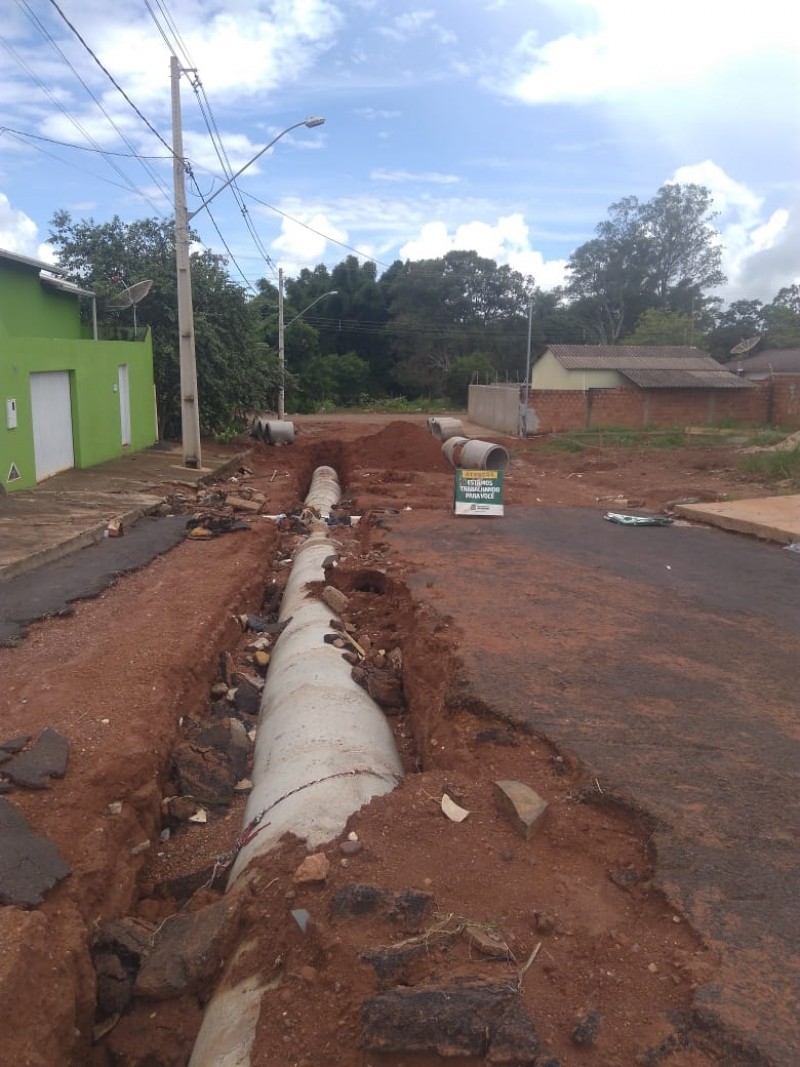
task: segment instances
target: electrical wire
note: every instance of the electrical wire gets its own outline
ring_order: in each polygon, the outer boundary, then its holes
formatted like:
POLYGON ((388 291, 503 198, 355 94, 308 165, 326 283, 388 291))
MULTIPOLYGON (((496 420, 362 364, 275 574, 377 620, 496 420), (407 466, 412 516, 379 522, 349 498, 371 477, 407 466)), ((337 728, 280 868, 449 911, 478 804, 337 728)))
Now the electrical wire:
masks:
MULTIPOLYGON (((17 4, 28 16, 33 25, 37 28, 44 38, 67 65, 86 92, 128 148, 135 153, 134 147, 120 127, 59 45, 41 20, 32 9, 28 0, 17 0, 17 4)), ((159 176, 145 159, 137 157, 148 176, 154 183, 166 200, 170 202, 170 193, 163 185, 159 176)))
POLYGON ((129 153, 115 151, 67 142, 56 139, 19 130, 6 126, 0 126, 0 133, 7 132, 22 138, 41 141, 73 150, 124 158, 164 160, 172 157, 145 155, 134 151, 129 153))
POLYGON ((157 214, 161 214, 161 210, 146 193, 143 193, 115 161, 107 156, 104 149, 85 128, 64 106, 5 38, 0 38, 5 48, 22 69, 41 90, 53 104, 85 139, 94 146, 98 153, 104 156, 109 165, 117 174, 124 183, 124 188, 145 200, 153 207, 157 214))
MULTIPOLYGON (((88 170, 75 164, 36 144, 30 146, 35 150, 65 166, 73 168, 79 172, 87 175, 93 179, 123 190, 127 192, 131 191, 129 185, 123 185, 103 176, 95 174, 88 170)), ((0 127, 0 133, 5 132, 18 139, 21 143, 25 143, 23 137, 31 136, 19 134, 15 131, 7 127, 0 127)), ((93 149, 87 149, 90 151, 98 151, 93 149)), ((79 147, 70 145, 66 147, 79 147)))
POLYGON ((174 158, 174 153, 172 148, 136 105, 97 56, 73 24, 67 17, 56 0, 49 0, 62 19, 77 38, 95 62, 147 127, 168 150, 170 158, 174 158))

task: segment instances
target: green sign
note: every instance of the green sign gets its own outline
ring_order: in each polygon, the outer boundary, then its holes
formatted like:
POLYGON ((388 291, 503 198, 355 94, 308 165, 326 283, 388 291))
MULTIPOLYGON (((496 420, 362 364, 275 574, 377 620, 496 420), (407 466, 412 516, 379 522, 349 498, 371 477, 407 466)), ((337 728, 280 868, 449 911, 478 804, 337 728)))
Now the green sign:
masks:
POLYGON ((503 472, 499 470, 456 470, 454 490, 454 511, 456 515, 479 515, 500 516, 504 515, 503 498, 503 472))

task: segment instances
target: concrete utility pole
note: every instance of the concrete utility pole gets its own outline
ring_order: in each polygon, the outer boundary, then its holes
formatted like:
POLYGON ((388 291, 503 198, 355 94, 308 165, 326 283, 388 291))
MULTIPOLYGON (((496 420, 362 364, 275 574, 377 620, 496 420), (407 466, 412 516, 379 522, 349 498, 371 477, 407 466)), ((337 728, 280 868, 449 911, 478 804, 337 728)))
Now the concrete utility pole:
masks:
POLYGON ((520 404, 519 409, 518 432, 518 437, 527 437, 528 392, 530 385, 531 344, 533 301, 531 297, 528 306, 528 324, 527 347, 526 368, 524 385, 520 392, 520 404))
POLYGON ((277 411, 279 420, 283 420, 285 415, 285 338, 284 315, 284 298, 283 269, 279 267, 278 274, 278 347, 279 371, 279 383, 277 411))
POLYGON ((171 83, 175 217, 175 228, 179 340, 182 444, 184 467, 196 469, 202 466, 196 364, 193 306, 189 249, 188 216, 186 199, 180 93, 180 69, 177 57, 173 55, 171 59, 171 83))
MULTIPOLYGON (((189 221, 272 147, 279 139, 300 126, 312 128, 322 125, 326 120, 321 117, 309 117, 284 129, 190 213, 187 209, 185 182, 186 162, 184 158, 180 94, 180 75, 188 70, 180 67, 177 57, 173 55, 171 59, 171 87, 173 142, 173 164, 179 340, 183 466, 195 469, 202 467, 194 324, 189 245, 189 221)), ((282 378, 280 398, 280 416, 283 417, 283 382, 282 378)), ((283 328, 280 329, 281 365, 283 365, 283 328)), ((280 278, 280 314, 282 322, 282 272, 280 278)))

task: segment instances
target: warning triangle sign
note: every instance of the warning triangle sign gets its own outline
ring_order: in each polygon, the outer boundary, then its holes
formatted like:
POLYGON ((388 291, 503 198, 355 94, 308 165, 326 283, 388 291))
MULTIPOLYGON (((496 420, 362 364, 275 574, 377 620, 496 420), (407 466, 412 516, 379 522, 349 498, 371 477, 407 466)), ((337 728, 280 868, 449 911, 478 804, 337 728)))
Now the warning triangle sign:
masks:
POLYGON ((16 465, 12 461, 6 481, 10 482, 18 480, 21 478, 21 474, 19 470, 16 465))

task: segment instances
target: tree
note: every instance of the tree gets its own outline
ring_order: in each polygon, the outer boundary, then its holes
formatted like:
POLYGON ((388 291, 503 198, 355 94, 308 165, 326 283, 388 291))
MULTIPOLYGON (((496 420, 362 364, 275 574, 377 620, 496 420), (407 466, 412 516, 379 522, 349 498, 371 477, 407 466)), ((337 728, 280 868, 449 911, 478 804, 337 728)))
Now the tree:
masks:
POLYGON ((800 346, 800 285, 795 284, 781 289, 770 304, 763 309, 763 317, 766 334, 764 341, 764 347, 787 348, 800 346))
POLYGON ((653 199, 643 203, 632 195, 610 206, 608 219, 598 225, 595 238, 576 249, 570 259, 568 270, 570 277, 566 290, 596 340, 602 344, 616 343, 620 337, 631 332, 644 311, 654 307, 691 313, 696 302, 702 299, 704 291, 724 283, 725 277, 720 269, 721 251, 717 232, 712 224, 711 195, 706 188, 692 184, 670 184, 662 187, 653 199))
POLYGON ((412 393, 440 393, 445 389, 448 374, 454 361, 476 351, 485 353, 499 376, 511 364, 519 374, 519 352, 524 351, 528 298, 534 283, 509 267, 480 256, 475 251, 454 251, 437 259, 392 264, 381 279, 390 315, 389 329, 395 381, 412 393))
MULTIPOLYGON (((58 260, 73 281, 96 292, 100 327, 116 327, 129 312, 110 309, 108 299, 119 293, 121 285, 148 278, 153 280, 152 289, 138 310, 138 321, 151 327, 154 353, 154 373, 161 431, 167 437, 180 434, 180 385, 174 228, 171 222, 151 218, 124 224, 116 215, 109 223, 95 223, 92 218, 75 222, 67 211, 56 211, 51 221, 48 242, 56 248, 58 260)), ((246 412, 261 407, 269 374, 262 350, 258 348, 257 314, 241 288, 231 282, 219 258, 208 251, 191 255, 200 418, 203 429, 211 432, 227 429, 246 412)))
POLYGON ((718 314, 715 327, 708 333, 706 340, 709 352, 719 361, 724 363, 732 359, 732 349, 744 340, 762 335, 764 331, 764 308, 760 300, 742 300, 735 301, 726 309, 718 314))
POLYGON ((689 345, 695 342, 694 329, 691 315, 681 312, 652 308, 644 312, 640 317, 632 334, 625 337, 622 343, 628 345, 689 345))

